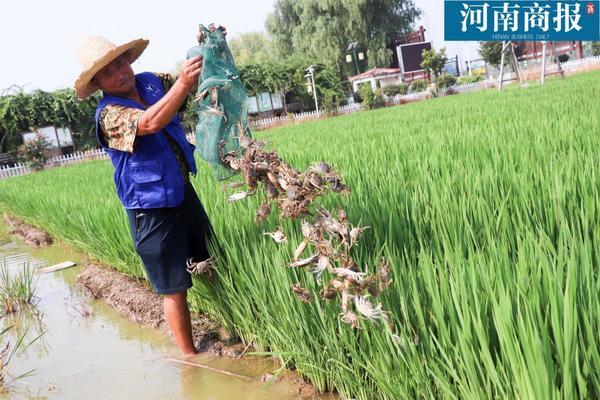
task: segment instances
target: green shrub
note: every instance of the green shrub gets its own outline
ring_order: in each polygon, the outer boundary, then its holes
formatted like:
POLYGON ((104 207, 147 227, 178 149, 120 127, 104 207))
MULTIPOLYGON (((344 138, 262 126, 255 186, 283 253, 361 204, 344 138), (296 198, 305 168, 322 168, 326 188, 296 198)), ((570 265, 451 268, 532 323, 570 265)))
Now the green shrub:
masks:
POLYGON ((441 75, 436 79, 436 86, 438 89, 442 89, 449 88, 455 85, 457 81, 457 78, 453 75, 446 73, 445 73, 441 75))
POLYGON ((382 94, 381 89, 378 89, 374 92, 369 84, 361 85, 359 92, 360 96, 363 100, 362 102, 364 109, 369 110, 383 107, 385 104, 382 94))
POLYGON ((382 88, 383 93, 387 96, 392 97, 398 95, 405 95, 408 91, 409 86, 405 83, 398 83, 400 84, 396 84, 388 85, 382 88))
POLYGON ((458 78, 457 83, 458 84, 460 85, 473 83, 478 82, 483 80, 485 78, 481 75, 474 75, 472 76, 462 76, 458 78))
POLYGON ((51 144, 43 135, 39 134, 35 139, 20 146, 19 151, 19 158, 30 167, 36 170, 40 170, 43 169, 45 164, 48 159, 49 151, 51 144))
POLYGON ((427 89, 427 88, 429 84, 426 80, 420 79, 413 81, 410 85, 410 92, 421 92, 427 89))

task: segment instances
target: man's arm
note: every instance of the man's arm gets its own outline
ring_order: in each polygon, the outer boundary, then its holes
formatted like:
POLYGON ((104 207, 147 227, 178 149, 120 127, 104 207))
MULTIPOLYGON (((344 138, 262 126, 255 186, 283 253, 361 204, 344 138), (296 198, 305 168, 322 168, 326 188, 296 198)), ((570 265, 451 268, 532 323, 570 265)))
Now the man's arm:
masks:
POLYGON ((138 121, 137 128, 137 135, 141 136, 154 133, 161 130, 168 124, 178 111, 181 106, 186 100, 189 92, 197 87, 198 81, 202 66, 202 57, 198 56, 185 61, 182 65, 181 72, 178 79, 163 97, 157 102, 144 111, 138 121))
MULTIPOLYGON (((163 85, 164 91, 166 94, 170 89, 178 79, 179 75, 174 75, 170 73, 166 73, 159 72, 153 74, 158 77, 161 81, 163 85)), ((188 106, 189 100, 191 99, 193 100, 197 92, 197 87, 191 90, 188 94, 187 98, 178 110, 177 113, 181 114, 181 113, 186 111, 188 106)))

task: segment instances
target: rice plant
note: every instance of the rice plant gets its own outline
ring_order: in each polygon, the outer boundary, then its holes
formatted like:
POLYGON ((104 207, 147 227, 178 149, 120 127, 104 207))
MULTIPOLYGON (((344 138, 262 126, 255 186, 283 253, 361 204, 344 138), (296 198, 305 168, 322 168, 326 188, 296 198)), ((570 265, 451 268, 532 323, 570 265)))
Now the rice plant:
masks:
MULTIPOLYGON (((302 237, 298 227, 273 215, 260 225, 254 225, 254 214, 262 199, 257 197, 234 205, 227 204, 227 195, 202 163, 194 183, 226 254, 217 261, 212 282, 197 279, 189 297, 194 308, 217 318, 260 353, 276 356, 321 390, 336 390, 345 398, 368 399, 463 398, 600 398, 600 278, 598 252, 600 245, 600 103, 596 102, 598 73, 588 73, 540 86, 474 93, 318 121, 262 132, 259 139, 268 141, 288 163, 301 170, 313 162, 326 161, 338 171, 353 193, 348 197, 326 195, 322 205, 329 209, 345 208, 351 220, 368 227, 355 260, 365 267, 377 265, 382 256, 390 260, 393 282, 381 301, 395 329, 365 320, 359 331, 341 322, 337 305, 326 301, 302 303, 290 289, 297 282, 314 293, 317 288, 311 274, 286 267, 302 237), (281 224, 290 242, 279 245, 261 233, 281 224)), ((33 221, 97 259, 129 275, 144 277, 143 267, 135 253, 125 215, 114 192, 111 164, 101 161, 51 170, 0 182, 0 203, 16 214, 33 221)))
POLYGON ((0 268, 0 299, 2 303, 3 310, 5 314, 10 314, 14 313, 18 310, 20 305, 29 305, 34 303, 37 281, 35 274, 35 270, 27 264, 22 264, 22 269, 15 274, 11 273, 10 269, 6 262, 0 268))
POLYGON ((26 332, 20 335, 16 338, 16 342, 12 345, 11 341, 6 339, 13 327, 14 326, 8 326, 0 332, 0 381, 0 394, 6 395, 10 390, 10 385, 16 381, 32 374, 34 369, 18 375, 13 375, 10 371, 11 364, 13 359, 17 353, 25 350, 42 336, 41 334, 28 343, 25 342, 26 332))

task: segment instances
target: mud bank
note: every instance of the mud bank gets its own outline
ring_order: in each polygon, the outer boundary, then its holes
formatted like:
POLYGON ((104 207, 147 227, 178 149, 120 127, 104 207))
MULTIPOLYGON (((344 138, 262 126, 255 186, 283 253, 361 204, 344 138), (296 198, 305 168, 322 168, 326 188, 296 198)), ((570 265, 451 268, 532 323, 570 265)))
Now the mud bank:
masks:
POLYGON ((10 229, 10 233, 16 235, 26 243, 31 246, 38 247, 45 247, 50 245, 53 243, 53 239, 49 234, 34 226, 26 223, 5 213, 4 214, 4 222, 10 229))
MULTIPOLYGON (((123 274, 113 269, 90 263, 78 276, 76 282, 77 287, 97 299, 101 299, 111 306, 125 317, 135 322, 168 332, 168 326, 164 318, 162 297, 154 292, 147 283, 135 278, 123 274)), ((192 314, 192 322, 194 341, 201 352, 206 352, 223 357, 238 357, 242 354, 243 348, 242 344, 227 342, 228 336, 216 322, 197 314, 192 314)))
MULTIPOLYGON (((96 298, 104 301, 125 317, 137 323, 159 329, 169 333, 163 310, 162 297, 153 292, 149 285, 145 282, 135 278, 127 276, 113 269, 94 264, 88 264, 83 271, 77 278, 76 285, 86 293, 96 298)), ((194 341, 201 352, 208 352, 217 356, 235 358, 240 356, 244 350, 241 343, 232 343, 228 334, 215 322, 202 316, 192 314, 192 321, 194 341)), ((54 240, 48 233, 36 227, 4 212, 4 221, 12 233, 29 245, 37 248, 52 245, 54 240)))
MULTIPOLYGON (((160 329, 169 334, 168 327, 162 310, 162 297, 156 294, 146 282, 123 274, 110 268, 90 263, 78 276, 76 282, 77 287, 95 298, 103 300, 123 316, 138 323, 160 329)), ((197 314, 192 314, 192 324, 194 340, 196 346, 200 352, 207 352, 218 357, 240 358, 246 349, 241 342, 232 342, 229 336, 216 322, 197 314)), ((314 386, 300 378, 291 370, 278 377, 267 373, 261 377, 261 382, 282 381, 287 381, 292 384, 299 398, 326 398, 319 395, 314 386)))

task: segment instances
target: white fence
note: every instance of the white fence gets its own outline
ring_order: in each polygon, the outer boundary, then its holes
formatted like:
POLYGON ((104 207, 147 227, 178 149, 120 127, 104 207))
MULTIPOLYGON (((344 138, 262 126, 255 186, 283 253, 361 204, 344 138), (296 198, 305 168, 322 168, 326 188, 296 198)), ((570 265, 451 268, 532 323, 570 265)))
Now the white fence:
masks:
MULTIPOLYGON (((561 68, 562 67, 564 71, 575 71, 583 69, 584 70, 589 67, 596 66, 600 64, 600 56, 587 57, 589 58, 571 60, 561 63, 561 68)), ((557 71, 558 68, 555 62, 548 67, 548 71, 551 72, 557 71)))
POLYGON ((84 161, 100 159, 107 159, 108 157, 104 150, 100 149, 91 150, 82 152, 78 152, 61 156, 54 157, 48 160, 46 166, 50 167, 67 165, 73 163, 84 161))
MULTIPOLYGON (((270 127, 281 123, 299 121, 317 118, 325 115, 326 113, 322 111, 318 113, 315 111, 296 114, 289 114, 288 116, 274 117, 257 120, 251 122, 251 126, 263 128, 270 127)), ((432 97, 430 90, 425 91, 409 93, 405 95, 398 95, 387 99, 387 102, 395 105, 419 101, 432 97)), ((455 93, 463 93, 478 90, 489 86, 489 82, 485 81, 478 82, 462 85, 456 85, 441 92, 444 94, 451 90, 455 93)), ((338 115, 354 113, 363 109, 362 104, 357 103, 338 107, 333 113, 338 115)))
POLYGON ((463 93, 475 91, 485 88, 492 87, 497 83, 493 81, 483 80, 481 81, 467 84, 459 85, 455 85, 445 91, 451 90, 455 93, 463 93))
POLYGON ((356 103, 355 104, 347 105, 338 107, 337 112, 339 114, 347 114, 362 110, 362 104, 356 103))
POLYGON ((251 122, 251 126, 256 127, 267 127, 275 125, 281 122, 291 121, 298 121, 312 119, 325 115, 323 111, 318 112, 314 111, 296 114, 290 114, 287 116, 274 117, 253 121, 251 122))
MULTIPOLYGON (((108 157, 106 153, 101 149, 92 150, 54 157, 49 159, 46 164, 46 167, 55 167, 62 166, 78 162, 99 159, 107 159, 108 157)), ((33 169, 23 164, 19 163, 11 167, 5 166, 0 168, 0 179, 5 179, 7 178, 25 175, 33 172, 33 169)))
POLYGON ((32 172, 31 168, 23 164, 19 163, 12 167, 4 166, 0 166, 0 179, 4 179, 17 176, 28 174, 32 172))

